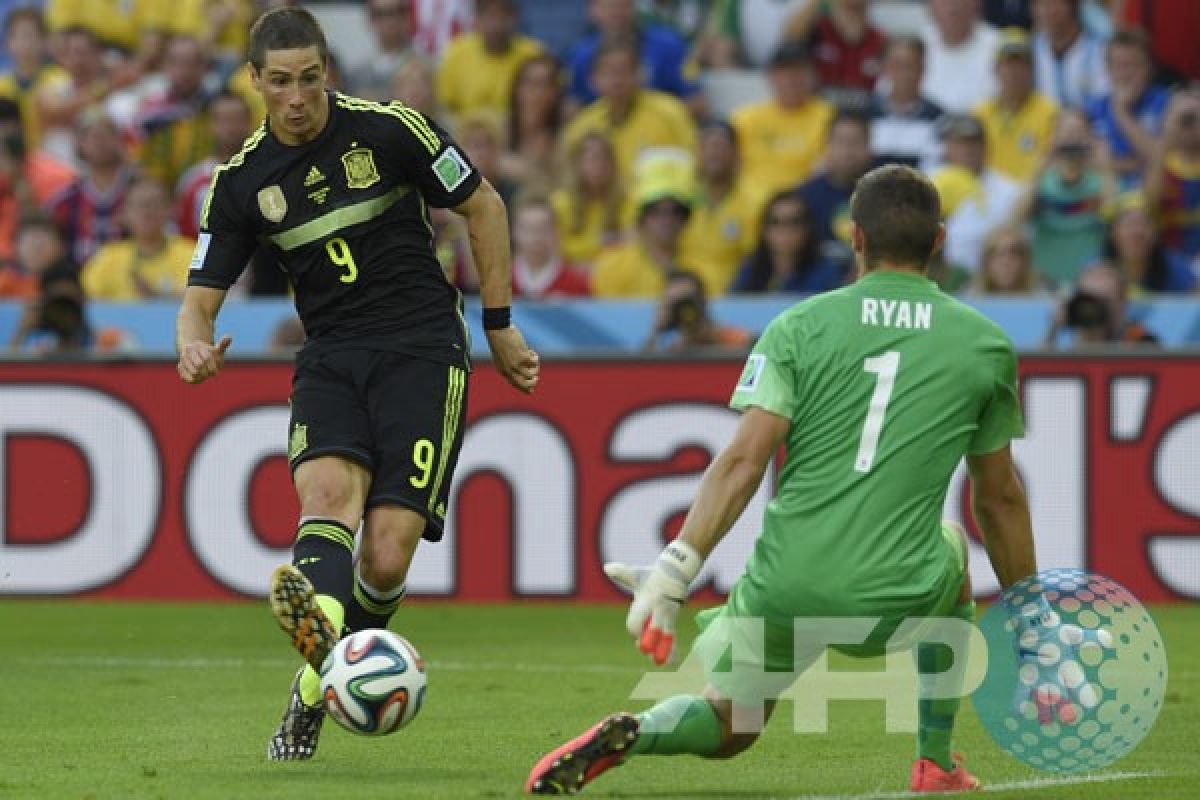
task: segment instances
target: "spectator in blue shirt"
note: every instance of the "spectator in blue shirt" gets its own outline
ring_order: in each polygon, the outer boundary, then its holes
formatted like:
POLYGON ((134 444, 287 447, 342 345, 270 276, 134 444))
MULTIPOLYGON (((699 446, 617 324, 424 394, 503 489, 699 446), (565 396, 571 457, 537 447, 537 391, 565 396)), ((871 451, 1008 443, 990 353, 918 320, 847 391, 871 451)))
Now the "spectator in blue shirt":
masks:
POLYGON ((1145 33, 1133 30, 1124 30, 1117 33, 1109 43, 1106 57, 1112 91, 1094 102, 1088 110, 1096 134, 1108 143, 1113 159, 1113 167, 1124 189, 1140 184, 1143 171, 1153 155, 1161 132, 1170 96, 1169 90, 1151 84, 1154 65, 1145 33))
POLYGON ((848 243, 849 217, 849 202, 858 180, 873 164, 870 148, 870 123, 866 116, 856 112, 842 111, 831 122, 827 136, 824 167, 817 175, 801 185, 798 190, 806 203, 812 216, 815 231, 820 241, 822 256, 835 261, 848 261, 851 256, 848 243))
POLYGON ((811 214, 802 196, 794 188, 774 195, 764 209, 758 244, 744 262, 735 278, 730 291, 736 293, 777 291, 815 293, 839 287, 844 281, 845 270, 840 265, 822 258, 811 214))
POLYGON ((590 0, 589 13, 595 29, 579 42, 573 49, 568 60, 571 73, 571 95, 581 106, 592 102, 598 97, 591 84, 592 62, 602 39, 612 37, 634 37, 638 42, 642 60, 642 71, 646 87, 674 94, 688 102, 699 101, 701 97, 697 84, 684 76, 684 65, 688 55, 686 42, 672 29, 664 26, 638 23, 633 0, 590 0))

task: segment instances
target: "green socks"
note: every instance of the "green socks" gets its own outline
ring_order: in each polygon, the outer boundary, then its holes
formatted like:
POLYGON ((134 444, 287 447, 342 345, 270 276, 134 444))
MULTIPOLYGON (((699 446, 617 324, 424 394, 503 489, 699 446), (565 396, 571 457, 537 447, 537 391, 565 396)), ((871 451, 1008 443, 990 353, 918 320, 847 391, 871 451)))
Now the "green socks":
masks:
MULTIPOLYGON (((957 696, 948 698, 918 698, 918 758, 925 758, 933 761, 946 771, 954 770, 955 764, 951 756, 953 724, 961 703, 961 698, 957 696)), ((950 669, 954 661, 950 648, 941 643, 924 643, 917 645, 915 651, 919 681, 923 675, 934 675, 950 669)), ((952 617, 973 623, 976 604, 972 601, 955 607, 952 617)), ((966 640, 956 643, 960 657, 966 659, 966 640)), ((960 679, 957 686, 960 695, 962 683, 960 679)))
POLYGON ((713 708, 703 698, 692 695, 677 695, 663 701, 646 711, 636 715, 640 723, 639 736, 630 749, 630 755, 651 754, 665 755, 678 754, 689 754, 708 756, 716 753, 721 743, 720 723, 713 708))

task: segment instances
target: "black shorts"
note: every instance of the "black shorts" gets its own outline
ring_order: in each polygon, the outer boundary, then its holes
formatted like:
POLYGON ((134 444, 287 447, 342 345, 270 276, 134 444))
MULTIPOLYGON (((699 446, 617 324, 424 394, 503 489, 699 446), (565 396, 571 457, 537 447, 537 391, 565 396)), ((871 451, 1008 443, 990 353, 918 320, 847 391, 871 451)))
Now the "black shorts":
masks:
POLYGON ((316 456, 341 455, 364 465, 373 475, 365 504, 366 509, 387 504, 403 505, 424 515, 427 522, 422 537, 433 542, 441 539, 452 477, 462 441, 467 389, 467 370, 399 353, 361 349, 344 349, 298 359, 293 382, 288 456, 291 469, 316 456))

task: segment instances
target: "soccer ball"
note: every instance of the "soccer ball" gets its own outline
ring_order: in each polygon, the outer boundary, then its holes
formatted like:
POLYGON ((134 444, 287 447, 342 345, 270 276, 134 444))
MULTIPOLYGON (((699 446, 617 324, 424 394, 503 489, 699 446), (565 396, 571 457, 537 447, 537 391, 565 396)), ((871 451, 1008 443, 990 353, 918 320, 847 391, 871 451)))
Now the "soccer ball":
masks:
MULTIPOLYGON (((1107 767, 1133 750, 1146 737, 1162 709, 1167 683, 1167 659, 1165 645, 1153 619, 1139 601, 1123 586, 1104 576, 1077 569, 1048 569, 1020 582, 1008 590, 1021 604, 1042 595, 1065 625, 1073 626, 1073 635, 1063 629, 1060 641, 1077 645, 1076 660, 1065 660, 1065 649, 1049 642, 1039 649, 1039 664, 1057 672, 1061 686, 1071 688, 1068 718, 1042 718, 1033 702, 1017 704, 1013 701, 1033 687, 1038 673, 1021 674, 1012 655, 1013 625, 1002 603, 994 604, 979 622, 990 652, 986 678, 972 698, 983 728, 1009 754, 1035 768, 1062 773, 1093 771, 1107 767)), ((1062 688, 1050 686, 1051 697, 1062 688)))
POLYGON ((423 661, 413 646, 403 637, 385 629, 367 629, 350 634, 340 641, 324 662, 320 674, 320 687, 326 710, 339 725, 356 734, 375 736, 390 734, 409 724, 416 716, 423 703, 426 687, 426 676, 423 661))

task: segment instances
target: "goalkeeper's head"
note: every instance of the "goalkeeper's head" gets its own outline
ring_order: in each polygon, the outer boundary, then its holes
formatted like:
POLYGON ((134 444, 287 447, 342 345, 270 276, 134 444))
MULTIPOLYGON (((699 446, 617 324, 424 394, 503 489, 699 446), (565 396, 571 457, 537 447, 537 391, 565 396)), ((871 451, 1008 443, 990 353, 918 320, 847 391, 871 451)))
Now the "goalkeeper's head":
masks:
POLYGON ((879 269, 900 269, 923 272, 944 241, 945 233, 937 188, 921 173, 907 166, 889 165, 874 169, 860 179, 851 199, 852 242, 859 268, 864 271, 879 269))

